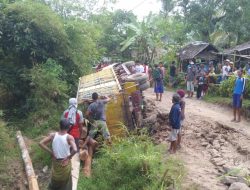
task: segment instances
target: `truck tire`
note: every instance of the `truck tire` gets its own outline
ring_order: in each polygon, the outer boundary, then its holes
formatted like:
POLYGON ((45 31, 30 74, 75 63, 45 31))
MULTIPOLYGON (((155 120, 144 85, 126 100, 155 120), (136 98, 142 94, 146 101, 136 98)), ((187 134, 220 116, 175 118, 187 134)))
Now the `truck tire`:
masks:
POLYGON ((128 68, 131 66, 134 66, 135 64, 135 62, 133 61, 129 61, 121 64, 124 65, 128 68))
POLYGON ((125 79, 125 81, 130 82, 137 82, 142 84, 143 81, 147 81, 148 80, 148 76, 144 73, 138 73, 130 75, 125 79))
POLYGON ((150 83, 148 81, 144 83, 139 86, 140 90, 143 91, 149 88, 150 88, 150 83))

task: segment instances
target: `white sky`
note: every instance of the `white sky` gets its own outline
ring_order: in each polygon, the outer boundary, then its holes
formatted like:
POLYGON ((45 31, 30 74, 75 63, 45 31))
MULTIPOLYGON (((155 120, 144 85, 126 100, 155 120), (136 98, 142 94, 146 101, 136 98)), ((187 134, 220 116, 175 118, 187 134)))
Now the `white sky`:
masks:
POLYGON ((162 5, 160 0, 117 0, 117 2, 114 6, 114 9, 123 9, 128 11, 132 10, 135 15, 137 15, 138 19, 141 20, 151 12, 154 13, 159 13, 162 8, 162 5))

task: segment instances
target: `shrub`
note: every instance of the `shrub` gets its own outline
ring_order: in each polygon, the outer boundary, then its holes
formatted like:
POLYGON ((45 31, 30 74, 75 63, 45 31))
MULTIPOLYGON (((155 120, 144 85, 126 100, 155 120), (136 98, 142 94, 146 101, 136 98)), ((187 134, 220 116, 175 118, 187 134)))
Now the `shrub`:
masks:
POLYGON ((65 101, 68 96, 67 95, 68 87, 65 81, 62 80, 63 71, 62 66, 58 65, 54 60, 48 58, 47 62, 41 65, 36 65, 30 70, 30 74, 28 75, 28 79, 31 80, 31 95, 28 99, 26 106, 29 111, 28 118, 25 124, 28 132, 32 133, 33 136, 37 136, 47 129, 56 128, 58 127, 59 120, 62 113, 65 107, 63 107, 65 101), (31 129, 26 126, 32 127, 33 130, 29 130, 31 129))
MULTIPOLYGON (((230 97, 233 93, 234 86, 235 84, 235 79, 237 79, 233 76, 231 77, 229 77, 229 79, 223 81, 220 86, 219 91, 221 96, 226 97, 230 97)), ((246 79, 246 87, 244 97, 246 98, 250 98, 250 76, 244 76, 246 79)))
POLYGON ((112 147, 105 147, 100 150, 99 155, 93 161, 93 175, 91 179, 80 178, 78 188, 79 190, 83 189, 96 190, 100 189, 105 190, 113 189, 120 190, 152 190, 165 189, 172 184, 176 184, 177 187, 183 177, 184 170, 182 165, 177 161, 172 159, 168 159, 167 163, 163 165, 162 160, 163 152, 159 147, 155 147, 146 135, 137 137, 133 136, 126 139, 120 139, 115 142, 112 147))

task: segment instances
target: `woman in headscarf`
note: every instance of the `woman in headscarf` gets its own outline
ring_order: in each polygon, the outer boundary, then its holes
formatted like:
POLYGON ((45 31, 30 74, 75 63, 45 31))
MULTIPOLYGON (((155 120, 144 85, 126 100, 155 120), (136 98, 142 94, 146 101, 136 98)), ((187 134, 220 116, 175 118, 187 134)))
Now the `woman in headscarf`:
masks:
POLYGON ((68 131, 68 133, 74 137, 76 145, 79 151, 79 140, 81 136, 83 124, 84 120, 82 112, 79 110, 77 110, 77 99, 75 98, 70 98, 69 101, 69 105, 68 109, 65 110, 62 116, 62 118, 66 118, 70 122, 71 126, 68 131))

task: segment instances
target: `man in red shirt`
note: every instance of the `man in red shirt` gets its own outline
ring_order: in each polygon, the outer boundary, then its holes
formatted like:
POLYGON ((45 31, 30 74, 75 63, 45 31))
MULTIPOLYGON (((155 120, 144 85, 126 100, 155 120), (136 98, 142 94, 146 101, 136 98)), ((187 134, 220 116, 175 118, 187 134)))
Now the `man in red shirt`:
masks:
POLYGON ((83 123, 84 120, 82 112, 79 110, 77 110, 77 99, 75 98, 70 98, 69 101, 69 105, 68 109, 65 110, 62 116, 62 118, 66 118, 70 122, 71 126, 68 131, 68 133, 74 137, 76 145, 79 151, 79 140, 81 136, 82 133, 83 123))

